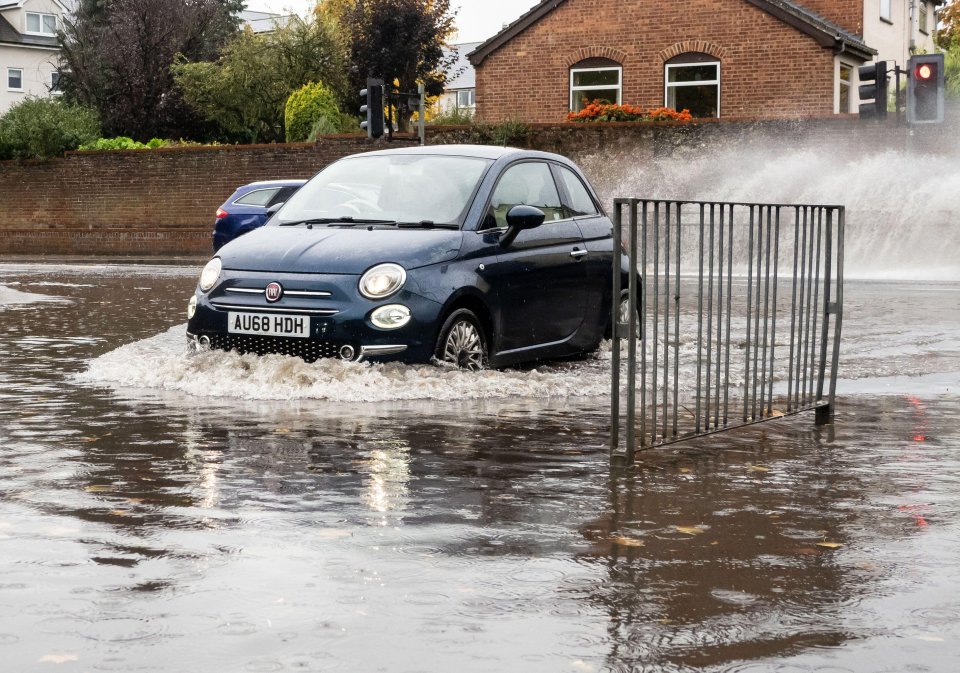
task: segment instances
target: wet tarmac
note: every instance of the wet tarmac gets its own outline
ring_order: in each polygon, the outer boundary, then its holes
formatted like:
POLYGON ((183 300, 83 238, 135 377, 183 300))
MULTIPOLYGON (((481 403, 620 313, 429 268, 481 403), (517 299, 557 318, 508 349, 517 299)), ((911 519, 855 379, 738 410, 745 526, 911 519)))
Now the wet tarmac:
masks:
POLYGON ((214 354, 179 365, 185 302, 196 282, 195 268, 0 266, 0 659, 3 671, 464 671, 684 671, 953 672, 960 661, 960 284, 848 283, 837 425, 817 429, 810 416, 798 416, 644 454, 636 470, 611 473, 606 452, 608 422, 603 359, 476 375, 425 368, 350 366, 214 354))

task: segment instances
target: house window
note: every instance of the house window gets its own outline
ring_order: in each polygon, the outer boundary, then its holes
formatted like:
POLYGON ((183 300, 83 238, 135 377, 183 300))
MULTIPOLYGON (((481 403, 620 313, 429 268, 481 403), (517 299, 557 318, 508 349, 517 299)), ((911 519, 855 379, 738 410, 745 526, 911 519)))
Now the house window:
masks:
POLYGON ((595 100, 616 104, 622 104, 622 66, 614 61, 602 58, 592 58, 579 62, 570 68, 570 111, 578 112, 585 107, 585 102, 591 102, 595 100))
POLYGON ((26 12, 27 29, 26 33, 42 35, 55 36, 57 31, 57 15, 26 12))
POLYGON ((927 35, 929 33, 928 20, 928 7, 926 2, 921 2, 919 8, 919 31, 927 35))
POLYGON ((7 75, 8 79, 7 86, 8 90, 15 91, 23 91, 23 70, 18 68, 7 68, 7 75))
POLYGON ((892 23, 891 6, 891 0, 880 0, 880 19, 890 23, 892 23))
POLYGON ((704 53, 691 52, 679 55, 665 63, 665 107, 679 111, 687 109, 693 117, 720 117, 720 63, 716 58, 704 53))
POLYGON ((476 104, 475 99, 475 89, 456 90, 456 108, 474 108, 476 104))
POLYGON ((52 72, 50 79, 50 92, 54 94, 62 93, 62 90, 60 88, 60 74, 57 72, 52 72))
POLYGON ((839 100, 838 113, 847 113, 851 112, 851 79, 854 67, 846 63, 841 62, 839 69, 839 100))

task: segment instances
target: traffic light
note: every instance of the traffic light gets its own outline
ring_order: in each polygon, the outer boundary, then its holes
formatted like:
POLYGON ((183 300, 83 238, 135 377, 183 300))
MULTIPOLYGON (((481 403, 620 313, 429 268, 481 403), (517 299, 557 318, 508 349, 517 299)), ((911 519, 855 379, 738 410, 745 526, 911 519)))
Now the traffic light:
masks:
POLYGON ((908 63, 907 96, 907 121, 912 124, 939 123, 944 120, 944 54, 931 54, 911 56, 908 63))
POLYGON ((361 128, 366 130, 369 138, 374 139, 382 137, 384 133, 384 80, 368 78, 367 87, 359 92, 364 103, 360 109, 361 116, 366 118, 360 123, 361 128))
POLYGON ((874 64, 863 65, 858 68, 858 78, 860 82, 859 91, 859 115, 861 119, 886 119, 887 113, 887 61, 880 61, 874 64))

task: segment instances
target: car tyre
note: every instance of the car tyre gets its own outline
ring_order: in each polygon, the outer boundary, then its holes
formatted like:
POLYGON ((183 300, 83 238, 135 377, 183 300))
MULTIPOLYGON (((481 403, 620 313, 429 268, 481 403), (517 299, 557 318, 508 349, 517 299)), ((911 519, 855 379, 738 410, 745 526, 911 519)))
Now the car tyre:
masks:
POLYGON ((477 371, 484 368, 487 362, 487 347, 483 329, 479 320, 473 312, 468 309, 458 309, 448 316, 440 330, 435 350, 435 356, 438 361, 455 365, 459 368, 473 371, 477 371))
MULTIPOLYGON (((619 321, 626 323, 629 319, 629 313, 630 309, 628 291, 622 291, 619 304, 618 317, 619 321)), ((642 317, 638 307, 634 307, 634 310, 637 315, 637 324, 636 333, 639 338, 641 332, 641 324, 642 317)), ((605 333, 605 339, 612 339, 613 333, 613 319, 608 326, 605 333)))

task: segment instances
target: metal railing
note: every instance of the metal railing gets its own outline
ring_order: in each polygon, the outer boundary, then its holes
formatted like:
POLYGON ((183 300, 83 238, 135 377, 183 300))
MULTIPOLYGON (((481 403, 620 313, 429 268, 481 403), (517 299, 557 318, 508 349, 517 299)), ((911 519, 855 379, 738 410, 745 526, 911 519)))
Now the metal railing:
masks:
POLYGON ((617 198, 614 208, 614 315, 618 315, 621 295, 626 292, 634 309, 626 322, 616 321, 612 335, 611 456, 633 462, 636 451, 814 409, 817 425, 830 422, 833 416, 842 319, 844 208, 839 206, 693 202, 617 198), (635 271, 625 291, 621 287, 619 260, 625 250, 635 271), (625 415, 625 446, 621 451, 621 424, 625 415), (626 340, 626 359, 621 356, 621 340, 626 340))

